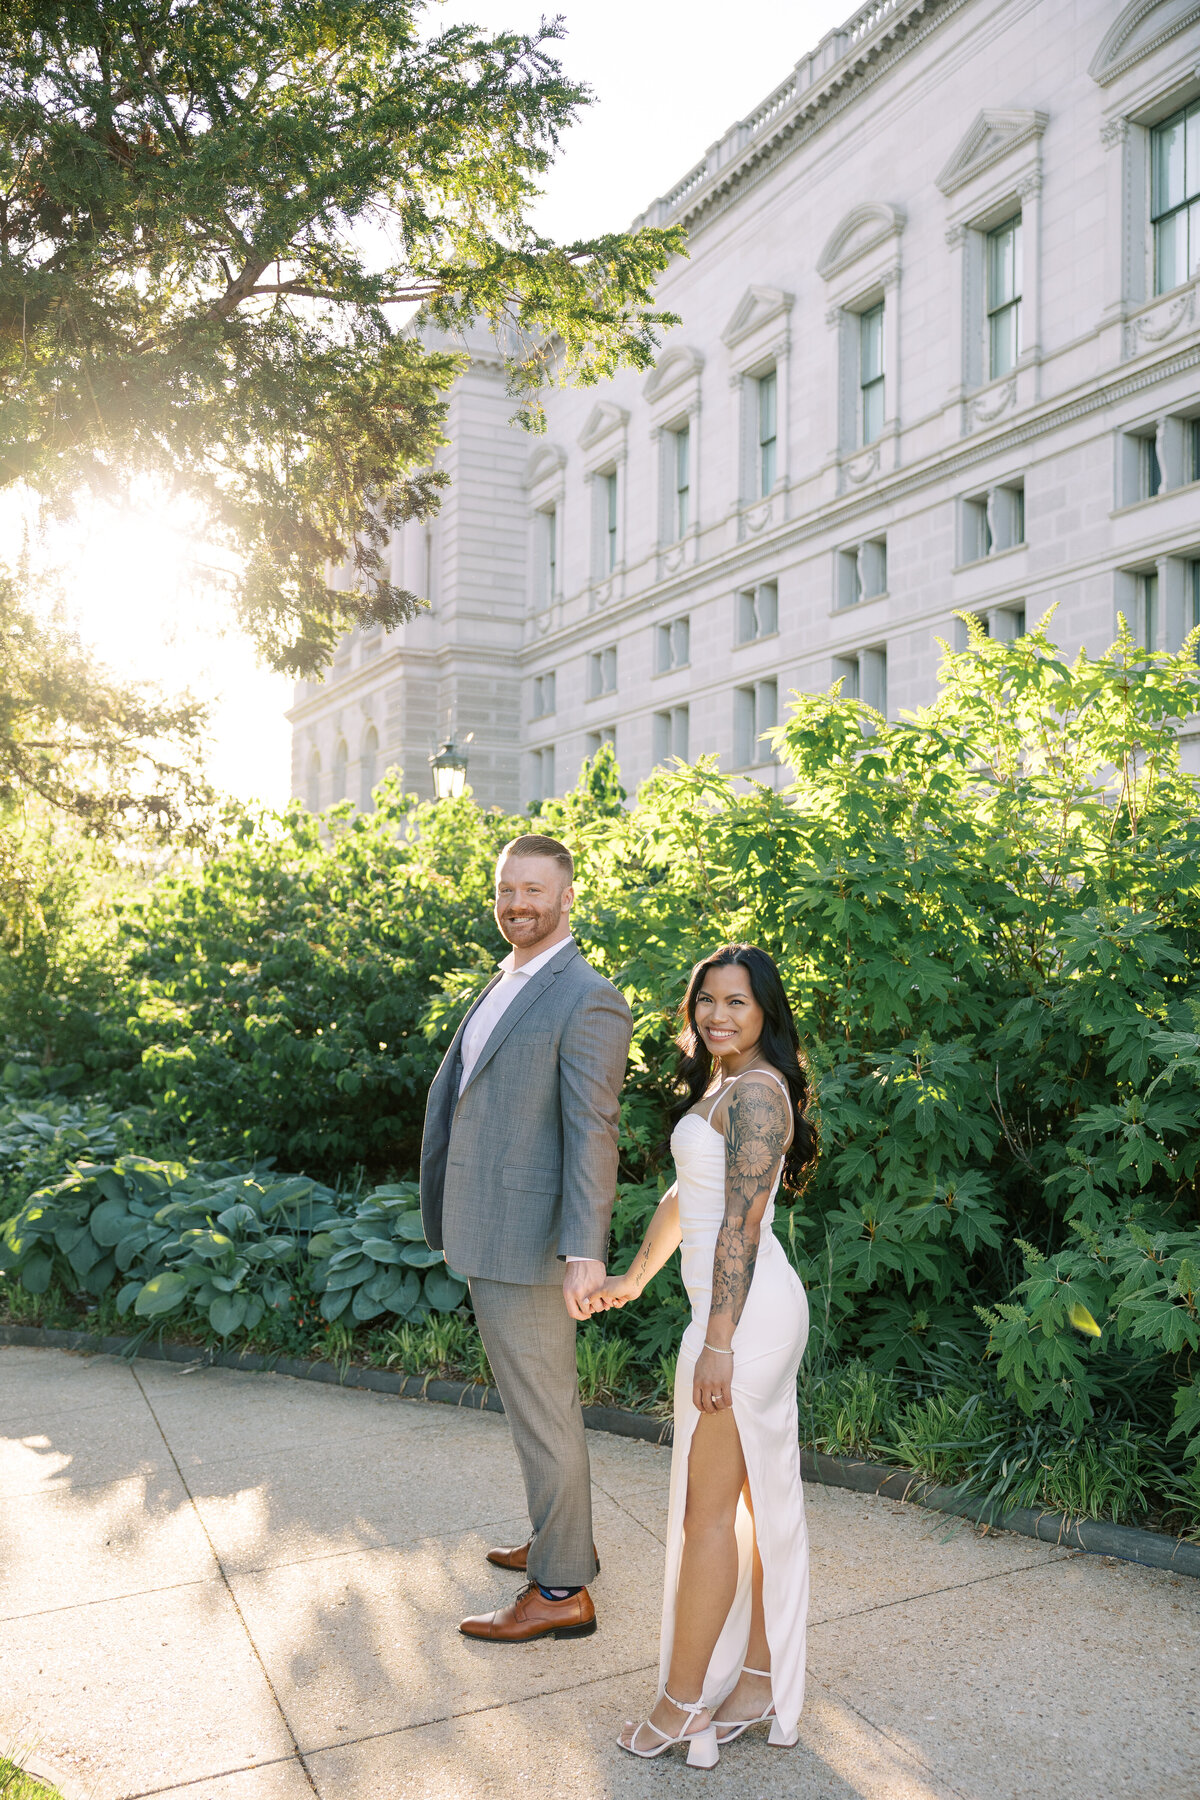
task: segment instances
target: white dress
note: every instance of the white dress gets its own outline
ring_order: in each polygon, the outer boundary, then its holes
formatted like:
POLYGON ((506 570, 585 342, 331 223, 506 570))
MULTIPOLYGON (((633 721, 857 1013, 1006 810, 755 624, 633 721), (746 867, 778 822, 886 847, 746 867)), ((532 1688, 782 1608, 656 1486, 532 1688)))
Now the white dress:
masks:
MULTIPOLYGON (((771 1657, 772 1695, 781 1737, 794 1739, 804 1698, 809 1559, 798 1441, 797 1374, 810 1326, 806 1292, 771 1227, 782 1159, 764 1216, 750 1290, 733 1336, 732 1399, 754 1507, 754 1521, 739 1498, 736 1527, 740 1566, 736 1595, 709 1664, 703 1690, 704 1704, 715 1708, 735 1684, 746 1658, 750 1627, 753 1538, 755 1522, 764 1574, 764 1616, 771 1657)), ((682 1275, 693 1313, 680 1345, 674 1395, 674 1441, 670 1488, 660 1662, 660 1693, 665 1689, 673 1645, 676 1592, 681 1558, 690 1444, 700 1414, 692 1402, 694 1367, 706 1336, 716 1242, 725 1212, 725 1139, 704 1117, 692 1112, 678 1123, 670 1139, 678 1180, 682 1275)))

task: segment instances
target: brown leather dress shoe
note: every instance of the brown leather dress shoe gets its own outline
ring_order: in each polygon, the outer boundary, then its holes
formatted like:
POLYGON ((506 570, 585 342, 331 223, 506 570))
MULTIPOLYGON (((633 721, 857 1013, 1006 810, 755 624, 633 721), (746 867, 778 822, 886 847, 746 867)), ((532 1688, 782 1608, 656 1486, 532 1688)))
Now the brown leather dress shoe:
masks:
MULTIPOLYGON (((528 1553, 532 1543, 532 1538, 522 1545, 510 1548, 492 1548, 487 1553, 486 1560, 497 1567, 523 1573, 527 1571, 528 1553)), ((596 1562, 596 1576, 600 1571, 600 1562, 594 1543, 593 1552, 596 1562)))
POLYGON ((586 1588, 563 1600, 546 1600, 535 1583, 531 1582, 521 1589, 513 1603, 492 1613, 468 1618, 460 1622, 460 1632, 469 1637, 502 1643, 521 1643, 547 1636, 558 1638, 577 1638, 591 1635, 596 1629, 594 1606, 586 1588))

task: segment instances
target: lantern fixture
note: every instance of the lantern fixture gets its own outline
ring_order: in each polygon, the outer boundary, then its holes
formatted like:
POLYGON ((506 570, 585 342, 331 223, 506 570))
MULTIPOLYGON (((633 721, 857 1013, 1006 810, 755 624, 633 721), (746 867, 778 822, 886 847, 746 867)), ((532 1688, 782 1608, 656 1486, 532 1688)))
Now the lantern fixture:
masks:
POLYGON ((444 741, 438 751, 429 758, 435 797, 439 801, 460 798, 466 786, 467 756, 451 736, 444 741))

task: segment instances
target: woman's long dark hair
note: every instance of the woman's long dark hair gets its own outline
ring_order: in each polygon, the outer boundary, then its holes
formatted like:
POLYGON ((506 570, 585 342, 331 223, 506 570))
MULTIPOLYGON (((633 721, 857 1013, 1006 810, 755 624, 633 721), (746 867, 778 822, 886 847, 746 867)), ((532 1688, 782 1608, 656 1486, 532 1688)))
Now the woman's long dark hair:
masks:
POLYGON ((695 1018, 696 998, 713 968, 735 965, 746 969, 752 993, 763 1014, 763 1026, 758 1047, 763 1058, 786 1082, 793 1106, 794 1126, 792 1140, 784 1159, 783 1184, 794 1193, 801 1193, 815 1166, 818 1150, 818 1133, 807 1115, 812 1089, 791 1008, 776 964, 765 951, 747 943, 726 944, 694 967, 679 1012, 682 1023, 676 1040, 680 1051, 678 1078, 687 1091, 673 1111, 676 1119, 696 1106, 709 1087, 714 1060, 697 1028, 695 1018))

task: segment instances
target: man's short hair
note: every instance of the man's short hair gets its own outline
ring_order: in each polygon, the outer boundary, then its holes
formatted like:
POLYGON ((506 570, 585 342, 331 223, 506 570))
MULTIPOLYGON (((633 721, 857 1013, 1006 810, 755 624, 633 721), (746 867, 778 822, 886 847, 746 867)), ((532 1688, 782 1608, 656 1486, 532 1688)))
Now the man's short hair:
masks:
POLYGON ((554 860, 564 871, 566 882, 571 882, 574 877, 574 866, 572 854, 563 843, 548 836, 537 834, 523 834, 507 843, 500 852, 497 861, 497 869, 507 857, 545 857, 554 860))

